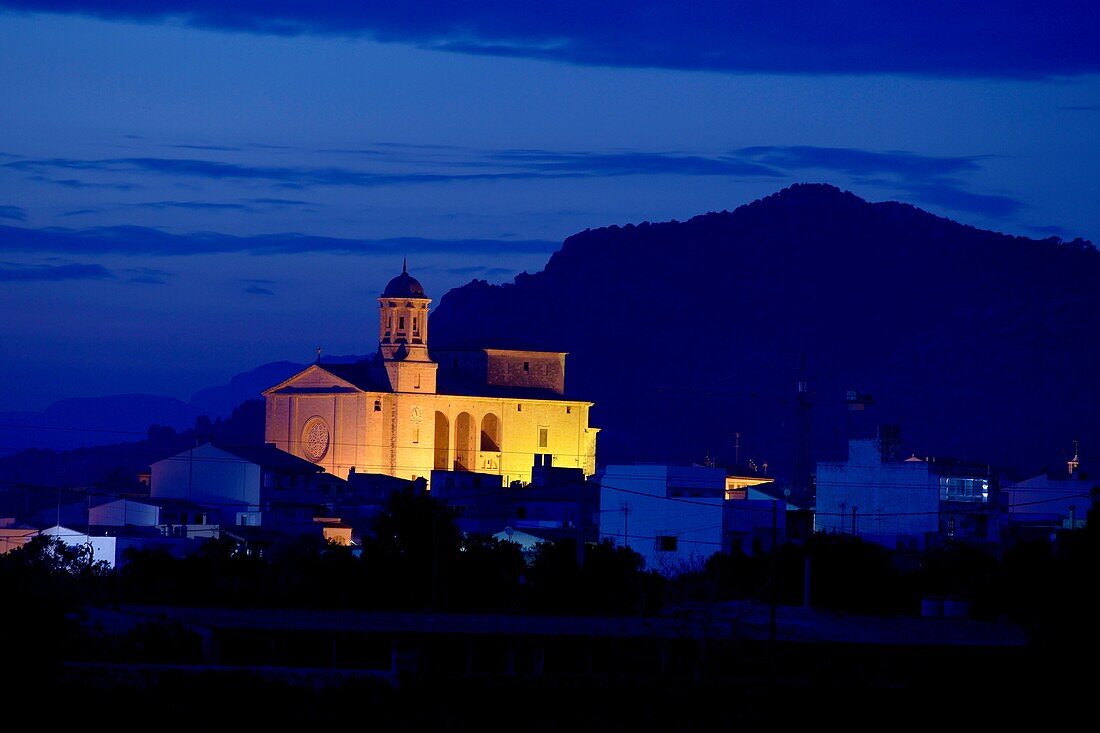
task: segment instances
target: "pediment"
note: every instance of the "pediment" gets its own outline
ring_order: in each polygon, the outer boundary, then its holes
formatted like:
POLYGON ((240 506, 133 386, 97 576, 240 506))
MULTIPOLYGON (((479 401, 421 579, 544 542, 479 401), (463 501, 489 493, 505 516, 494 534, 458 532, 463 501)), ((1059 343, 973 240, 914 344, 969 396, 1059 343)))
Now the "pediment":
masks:
POLYGON ((325 369, 323 365, 314 364, 276 385, 264 391, 263 395, 274 394, 303 393, 335 393, 364 392, 361 388, 325 369))

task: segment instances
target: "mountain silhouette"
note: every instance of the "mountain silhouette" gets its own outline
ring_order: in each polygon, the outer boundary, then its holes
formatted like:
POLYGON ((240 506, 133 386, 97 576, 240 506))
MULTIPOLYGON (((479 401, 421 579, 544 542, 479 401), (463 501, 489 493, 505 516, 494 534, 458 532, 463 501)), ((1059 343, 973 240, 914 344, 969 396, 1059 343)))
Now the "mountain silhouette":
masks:
POLYGON ((843 458, 848 435, 871 431, 874 420, 901 424, 903 447, 920 455, 949 455, 1029 472, 1058 460, 1075 439, 1100 451, 1100 403, 1095 378, 1100 302, 1100 254, 1088 241, 1033 240, 972 228, 899 202, 871 203, 829 185, 799 184, 730 212, 710 213, 687 221, 594 228, 569 237, 540 273, 518 275, 513 284, 493 285, 477 280, 444 295, 432 317, 432 348, 535 348, 568 351, 567 391, 596 402, 591 423, 602 428, 598 445, 599 462, 721 459, 770 463, 770 473, 789 474, 794 454, 793 414, 796 382, 807 379, 813 403, 812 453, 815 460, 843 458), (875 412, 850 413, 845 404, 847 390, 874 395, 875 412), (734 453, 735 432, 740 434, 740 456, 734 453))

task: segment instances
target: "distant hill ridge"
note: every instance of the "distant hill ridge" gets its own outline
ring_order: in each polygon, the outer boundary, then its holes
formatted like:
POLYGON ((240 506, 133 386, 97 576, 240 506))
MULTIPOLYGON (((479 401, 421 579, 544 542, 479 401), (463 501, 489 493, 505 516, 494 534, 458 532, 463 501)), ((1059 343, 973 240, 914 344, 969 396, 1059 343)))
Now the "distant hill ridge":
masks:
MULTIPOLYGON (((844 457, 844 440, 882 420, 901 423, 904 448, 919 454, 954 455, 1032 471, 1061 461, 1072 440, 1080 440, 1086 466, 1090 450, 1100 454, 1100 398, 1094 375, 1100 335, 1100 253, 1087 241, 1036 240, 972 228, 899 202, 871 203, 829 185, 799 184, 729 212, 709 213, 686 221, 593 228, 569 237, 540 273, 518 275, 513 284, 493 285, 477 280, 444 294, 432 316, 432 348, 511 347, 569 351, 567 390, 596 402, 592 423, 600 427, 599 462, 733 460, 734 433, 740 433, 740 456, 783 476, 791 465, 793 390, 804 362, 813 400, 813 452, 816 459, 844 457), (844 394, 850 388, 873 394, 877 407, 857 414, 845 411, 844 394)), ((226 385, 196 392, 189 402, 147 394, 60 401, 42 413, 0 413, 0 423, 45 426, 46 430, 0 427, 0 438, 9 452, 24 447, 63 449, 138 439, 151 423, 186 429, 201 415, 228 417, 234 407, 306 366, 281 360, 236 376, 226 385)), ((324 362, 354 362, 362 356, 325 356, 324 362)), ((255 416, 241 425, 263 425, 255 416)))
POLYGON ((878 419, 901 422, 905 444, 918 453, 955 454, 1002 464, 1042 465, 1057 457, 1073 438, 1100 447, 1094 367, 1098 333, 1100 253, 1086 241, 1035 240, 976 229, 899 202, 871 203, 829 185, 799 184, 729 212, 711 213, 685 221, 589 229, 568 238, 540 273, 520 275, 508 286, 475 281, 444 295, 432 319, 435 347, 501 346, 571 351, 567 372, 569 391, 598 401, 592 421, 601 427, 600 460, 688 460, 731 455, 735 431, 742 433, 743 454, 783 470, 791 461, 791 397, 804 356, 815 398, 814 443, 816 457, 842 457, 845 435, 870 426, 848 425, 843 396, 852 387, 875 395, 878 419))

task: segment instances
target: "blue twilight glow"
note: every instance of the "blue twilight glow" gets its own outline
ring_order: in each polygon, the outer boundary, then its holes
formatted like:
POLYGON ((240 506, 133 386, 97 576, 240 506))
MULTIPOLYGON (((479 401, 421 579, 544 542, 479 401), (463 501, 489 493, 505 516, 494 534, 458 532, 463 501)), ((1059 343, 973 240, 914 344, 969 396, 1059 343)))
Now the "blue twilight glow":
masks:
POLYGON ((677 218, 736 206, 797 181, 829 181, 872 200, 900 199, 977 226, 1031 236, 1100 237, 1094 176, 1100 165, 1099 13, 1086 3, 767 3, 567 3, 490 2, 463 13, 429 3, 27 2, 0 0, 0 351, 0 380, 21 387, 5 396, 5 409, 39 409, 60 397, 140 390, 181 396, 269 360, 309 359, 317 342, 330 354, 371 350, 374 297, 405 255, 433 298, 473 277, 499 281, 541 266, 563 237, 589 226, 677 218))

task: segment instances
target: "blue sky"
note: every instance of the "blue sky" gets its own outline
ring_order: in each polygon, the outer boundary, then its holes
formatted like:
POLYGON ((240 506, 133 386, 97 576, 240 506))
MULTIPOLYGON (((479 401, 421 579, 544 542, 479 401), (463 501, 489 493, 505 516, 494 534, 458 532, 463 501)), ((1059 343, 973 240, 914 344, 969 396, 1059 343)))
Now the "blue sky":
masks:
POLYGON ((734 207, 798 181, 828 181, 872 200, 899 199, 977 226, 1031 236, 1100 237, 1095 171, 1100 169, 1100 54, 1098 12, 1086 4, 992 3, 697 3, 482 3, 474 10, 410 3, 30 2, 0 0, 0 321, 0 369, 6 409, 40 409, 59 397, 142 391, 186 396, 267 360, 309 358, 318 343, 330 354, 373 351, 374 296, 408 252, 412 268, 435 297, 473 277, 504 282, 519 270, 538 270, 563 237, 589 226, 677 218, 734 207))

